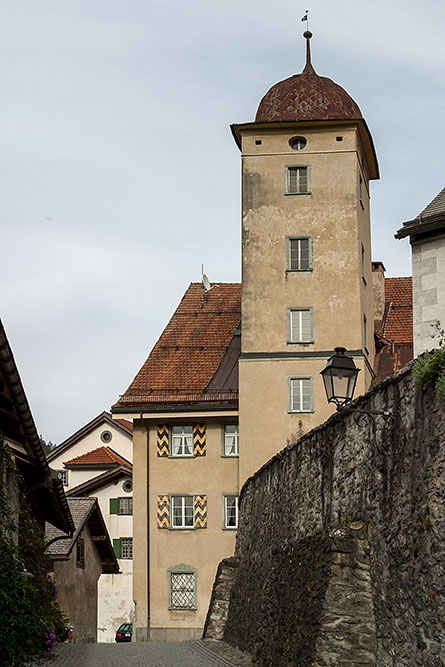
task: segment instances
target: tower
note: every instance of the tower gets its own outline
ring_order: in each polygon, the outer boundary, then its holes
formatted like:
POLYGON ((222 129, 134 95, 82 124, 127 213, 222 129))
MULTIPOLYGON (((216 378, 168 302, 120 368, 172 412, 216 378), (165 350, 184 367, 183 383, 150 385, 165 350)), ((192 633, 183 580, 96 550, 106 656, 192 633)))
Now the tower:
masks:
POLYGON ((240 483, 287 443, 325 420, 332 411, 324 396, 320 373, 335 346, 345 346, 360 368, 357 394, 366 391, 372 381, 374 357, 372 278, 370 231, 369 181, 379 177, 377 160, 371 135, 359 108, 346 91, 330 79, 318 75, 312 66, 310 44, 311 32, 304 32, 308 57, 303 72, 273 85, 260 102, 254 122, 232 125, 232 131, 242 156, 242 339, 239 369, 239 399, 240 433, 244 448, 240 457, 240 483))

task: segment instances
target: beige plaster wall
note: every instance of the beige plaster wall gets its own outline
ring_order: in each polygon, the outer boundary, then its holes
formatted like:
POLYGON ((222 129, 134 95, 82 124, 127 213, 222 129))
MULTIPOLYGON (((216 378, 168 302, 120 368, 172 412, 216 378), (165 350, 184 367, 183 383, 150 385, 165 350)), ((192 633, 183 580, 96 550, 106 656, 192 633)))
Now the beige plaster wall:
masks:
MULTIPOLYGON (((238 458, 222 456, 221 422, 217 419, 207 419, 207 449, 206 456, 193 458, 170 458, 157 456, 156 441, 156 421, 150 421, 148 442, 150 474, 148 484, 142 469, 146 455, 147 439, 144 426, 139 422, 135 422, 134 441, 134 503, 138 518, 134 528, 135 559, 134 564, 134 595, 136 603, 136 626, 139 630, 137 636, 140 640, 147 635, 147 606, 146 569, 147 565, 146 496, 148 487, 149 514, 148 518, 149 534, 150 638, 155 639, 182 639, 200 636, 208 607, 211 590, 219 561, 233 553, 236 530, 223 530, 223 494, 237 494, 239 486, 238 471, 238 458), (207 496, 207 529, 158 529, 156 519, 157 495, 190 494, 207 496), (182 564, 197 569, 197 611, 169 611, 168 606, 168 586, 167 569, 182 564)), ((225 423, 234 423, 233 418, 225 423)), ((188 423, 185 419, 178 423, 188 423)))
MULTIPOLYGON (((242 451, 240 446, 240 485, 269 459, 288 444, 293 443, 299 437, 326 420, 335 410, 335 406, 327 403, 325 392, 320 372, 326 366, 326 358, 313 360, 301 359, 283 360, 241 361, 239 368, 240 412, 240 441, 243 445, 242 451), (313 376, 314 404, 314 411, 309 413, 289 413, 289 399, 288 378, 297 375, 313 376)), ((370 383, 370 376, 362 359, 354 358, 356 366, 361 369, 357 381, 356 395, 365 393, 370 383)))
MULTIPOLYGON (((369 197, 368 177, 357 128, 352 124, 348 126, 301 127, 262 131, 246 129, 242 137, 242 170, 243 192, 242 231, 243 252, 242 257, 242 355, 254 353, 265 358, 240 360, 240 436, 244 445, 240 461, 240 483, 274 454, 278 443, 284 446, 290 434, 308 430, 325 420, 332 411, 327 405, 319 373, 334 347, 341 346, 351 350, 362 350, 372 367, 375 353, 373 334, 374 310, 372 279, 369 197), (314 375, 314 413, 297 415, 288 413, 289 390, 287 377, 297 375, 314 375), (289 343, 287 308, 312 307, 313 319, 313 343, 289 343), (312 237, 312 271, 287 271, 287 236, 307 236, 312 237), (285 167, 307 164, 310 168, 310 194, 285 195, 285 167), (298 134, 307 138, 307 146, 301 152, 290 149, 289 140, 298 134), (279 359, 283 354, 304 356, 321 352, 319 359, 279 359), (367 319, 367 342, 364 338, 364 313, 367 319), (362 244, 365 252, 365 271, 362 270, 362 244)), ((356 396, 370 387, 371 375, 363 363, 356 396)))
POLYGON ((83 569, 76 566, 76 546, 74 546, 68 561, 53 561, 54 576, 58 586, 59 602, 64 613, 72 624, 75 643, 94 643, 97 639, 97 583, 102 570, 100 559, 91 537, 91 533, 87 525, 81 532, 79 537, 84 538, 85 568, 83 569))
POLYGON ((147 549, 148 535, 148 517, 147 508, 149 483, 148 474, 148 433, 145 424, 140 420, 135 420, 133 434, 133 515, 135 519, 133 525, 133 599, 135 603, 135 620, 133 628, 133 638, 137 641, 147 641, 149 628, 148 585, 148 553, 147 549))

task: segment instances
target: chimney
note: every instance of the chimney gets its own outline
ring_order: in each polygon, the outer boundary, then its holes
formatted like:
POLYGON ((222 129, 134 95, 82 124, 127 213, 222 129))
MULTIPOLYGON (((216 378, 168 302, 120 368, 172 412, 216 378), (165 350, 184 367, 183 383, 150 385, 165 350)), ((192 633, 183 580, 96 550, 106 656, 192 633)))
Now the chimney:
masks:
POLYGON ((385 304, 385 268, 382 262, 378 261, 376 262, 372 261, 372 281, 374 305, 374 320, 381 320, 383 319, 385 304))

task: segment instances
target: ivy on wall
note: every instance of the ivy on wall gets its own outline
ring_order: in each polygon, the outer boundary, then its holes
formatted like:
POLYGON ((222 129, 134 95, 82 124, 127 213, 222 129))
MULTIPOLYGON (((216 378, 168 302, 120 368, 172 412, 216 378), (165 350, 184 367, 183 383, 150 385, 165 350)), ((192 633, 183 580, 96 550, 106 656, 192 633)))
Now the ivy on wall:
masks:
POLYGON ((47 655, 56 642, 64 641, 68 638, 70 630, 68 622, 64 616, 57 601, 57 586, 47 575, 49 568, 49 561, 45 555, 44 534, 34 517, 25 496, 21 479, 14 462, 13 454, 0 431, 0 552, 1 556, 0 579, 0 608, 2 612, 2 622, 0 626, 0 667, 23 667, 31 661, 47 655))
POLYGON ((437 338, 439 344, 438 348, 430 352, 426 352, 415 361, 412 372, 416 383, 423 388, 431 387, 442 402, 445 402, 445 330, 438 319, 433 326, 435 333, 432 335, 432 339, 437 338))

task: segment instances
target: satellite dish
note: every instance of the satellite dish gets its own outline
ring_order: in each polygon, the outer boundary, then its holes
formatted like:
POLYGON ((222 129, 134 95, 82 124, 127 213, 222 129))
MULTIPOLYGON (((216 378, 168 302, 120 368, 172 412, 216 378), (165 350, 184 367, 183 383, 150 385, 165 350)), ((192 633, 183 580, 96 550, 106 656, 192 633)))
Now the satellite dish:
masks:
POLYGON ((203 272, 202 277, 202 282, 203 286, 206 291, 210 291, 211 287, 211 285, 209 280, 207 276, 203 272))

